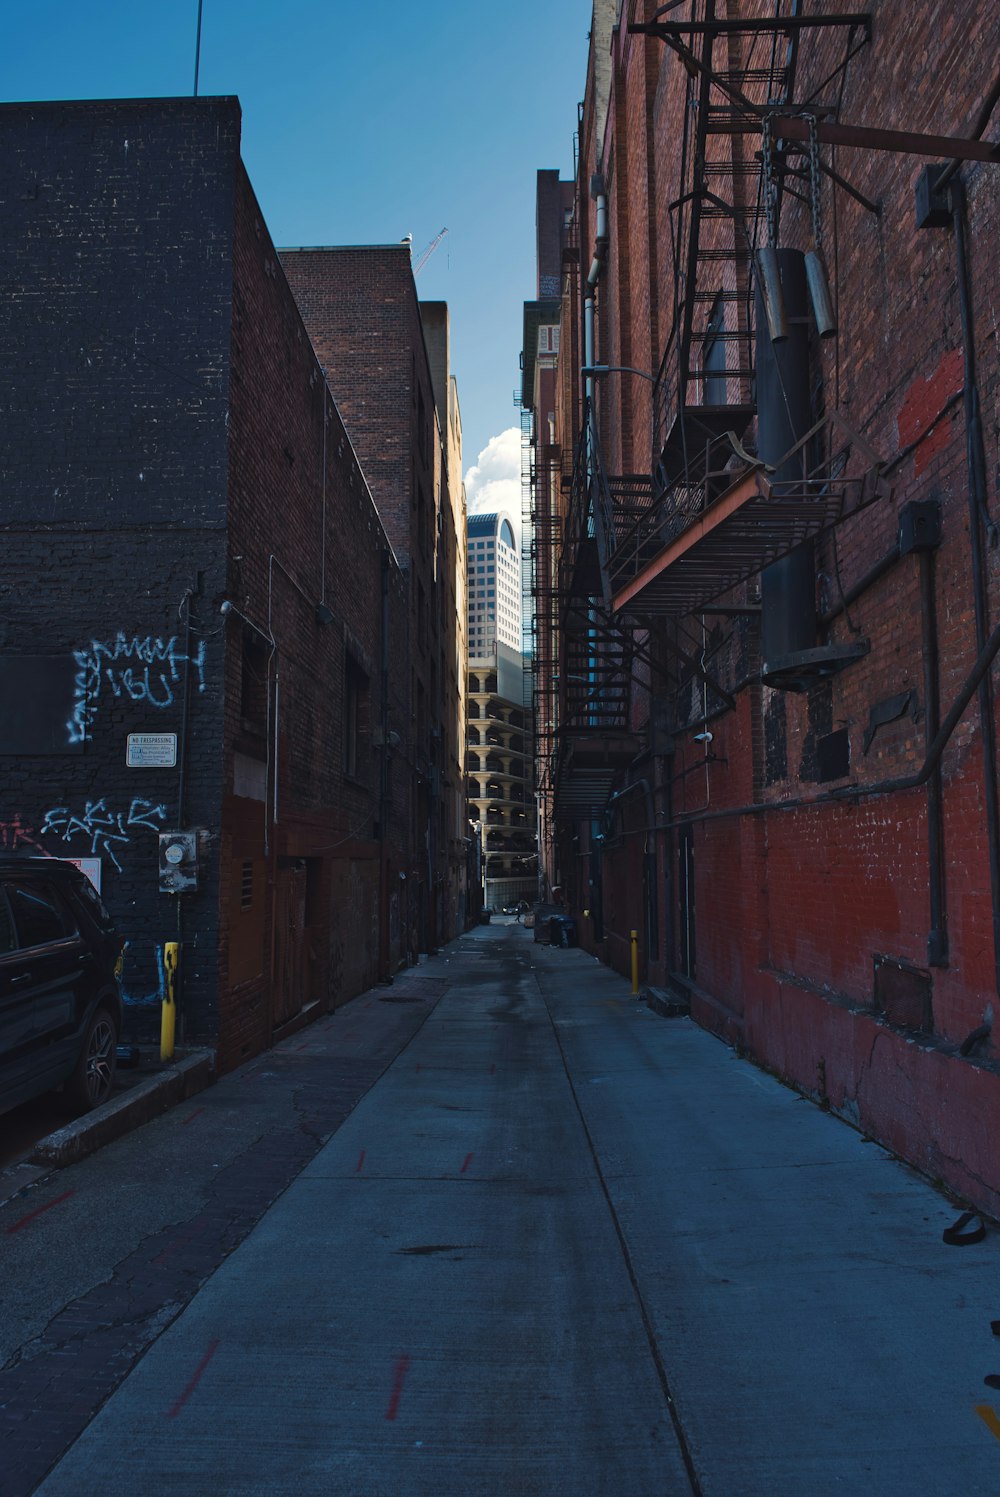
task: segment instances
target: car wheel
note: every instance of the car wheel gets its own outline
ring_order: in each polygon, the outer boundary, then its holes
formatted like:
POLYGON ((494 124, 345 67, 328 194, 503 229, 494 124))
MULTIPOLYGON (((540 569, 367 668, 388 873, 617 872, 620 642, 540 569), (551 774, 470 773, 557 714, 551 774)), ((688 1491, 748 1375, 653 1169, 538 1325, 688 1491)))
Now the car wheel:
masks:
POLYGON ((67 1100, 77 1112, 87 1112, 106 1101, 112 1091, 116 1066, 118 1033, 116 1023, 106 1008, 99 1007, 92 1017, 75 1068, 65 1088, 67 1100))

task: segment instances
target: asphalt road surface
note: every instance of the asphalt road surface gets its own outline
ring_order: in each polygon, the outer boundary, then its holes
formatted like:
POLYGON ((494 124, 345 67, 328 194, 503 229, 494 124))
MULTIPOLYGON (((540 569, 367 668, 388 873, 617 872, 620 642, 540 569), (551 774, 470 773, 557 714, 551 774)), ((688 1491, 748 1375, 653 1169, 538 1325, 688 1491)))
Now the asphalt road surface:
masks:
POLYGON ((422 968, 409 987, 368 995, 171 1115, 38 1186, 0 1213, 0 1242, 17 1310, 0 1379, 1 1413, 26 1412, 10 1440, 16 1482, 0 1493, 89 1494, 300 1494, 401 1497, 537 1494, 665 1497, 939 1497, 1000 1491, 1000 1397, 982 1382, 1000 1363, 989 1320, 1000 1316, 997 1240, 958 1250, 941 1242, 956 1210, 883 1151, 737 1057, 685 1019, 661 1019, 636 1002, 622 981, 581 952, 543 948, 520 926, 495 924, 472 932, 422 968), (88 1403, 66 1370, 78 1356, 97 1393, 75 1423, 58 1401, 88 1403), (46 1309, 35 1308, 29 1277, 41 1254, 56 1264, 40 1274, 46 1309), (39 1456, 30 1460, 31 1420, 46 1420, 39 1456), (115 1222, 94 1219, 114 1202, 115 1222))

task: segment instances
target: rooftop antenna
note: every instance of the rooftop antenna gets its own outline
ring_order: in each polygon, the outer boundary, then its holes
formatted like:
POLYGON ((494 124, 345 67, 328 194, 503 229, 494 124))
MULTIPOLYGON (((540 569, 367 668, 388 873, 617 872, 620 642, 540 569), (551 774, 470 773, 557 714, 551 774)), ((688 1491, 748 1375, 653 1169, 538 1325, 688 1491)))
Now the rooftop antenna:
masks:
POLYGON ((412 274, 416 277, 449 231, 445 226, 435 237, 419 256, 413 267, 412 274))
POLYGON ((198 0, 195 67, 193 95, 196 99, 198 95, 199 77, 203 0, 198 0))

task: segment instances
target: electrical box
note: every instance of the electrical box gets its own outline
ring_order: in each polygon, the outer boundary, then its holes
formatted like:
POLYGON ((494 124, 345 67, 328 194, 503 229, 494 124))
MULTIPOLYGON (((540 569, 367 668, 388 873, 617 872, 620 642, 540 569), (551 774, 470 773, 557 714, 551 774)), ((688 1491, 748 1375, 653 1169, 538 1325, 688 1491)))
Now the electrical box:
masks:
POLYGON ((947 187, 937 188, 936 183, 947 164, 943 162, 925 166, 917 179, 915 196, 916 200, 916 224, 918 228, 932 228, 947 227, 951 224, 952 216, 947 187))
POLYGON ((175 894, 196 890, 198 886, 198 833, 194 831, 172 831, 159 833, 159 887, 161 892, 175 894))
POLYGON ((916 552, 935 550, 940 545, 942 536, 942 519, 940 502, 934 500, 908 502, 900 511, 898 540, 900 555, 904 556, 916 552))

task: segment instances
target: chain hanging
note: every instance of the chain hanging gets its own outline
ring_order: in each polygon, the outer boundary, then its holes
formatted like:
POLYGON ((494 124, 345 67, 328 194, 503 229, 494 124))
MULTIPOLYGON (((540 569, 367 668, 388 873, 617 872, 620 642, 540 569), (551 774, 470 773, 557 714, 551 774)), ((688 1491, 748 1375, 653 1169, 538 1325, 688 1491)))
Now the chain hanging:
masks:
POLYGON ((778 227, 778 198, 773 159, 772 118, 766 114, 762 123, 762 154, 763 190, 768 246, 773 249, 777 247, 778 227))
POLYGON ((826 271, 823 240, 820 148, 817 117, 810 114, 805 116, 808 126, 808 160, 810 205, 812 225, 813 248, 804 255, 806 277, 818 334, 823 340, 836 334, 836 320, 826 271))
POLYGON ((821 186, 820 152, 817 117, 810 114, 805 116, 809 129, 808 156, 811 217, 812 221, 813 238, 816 250, 823 255, 822 205, 821 186))
POLYGON ((759 248, 755 256, 760 294, 771 340, 775 343, 783 341, 788 334, 778 257, 778 195, 773 158, 772 119, 765 114, 762 124, 762 183, 767 239, 767 244, 759 248))

